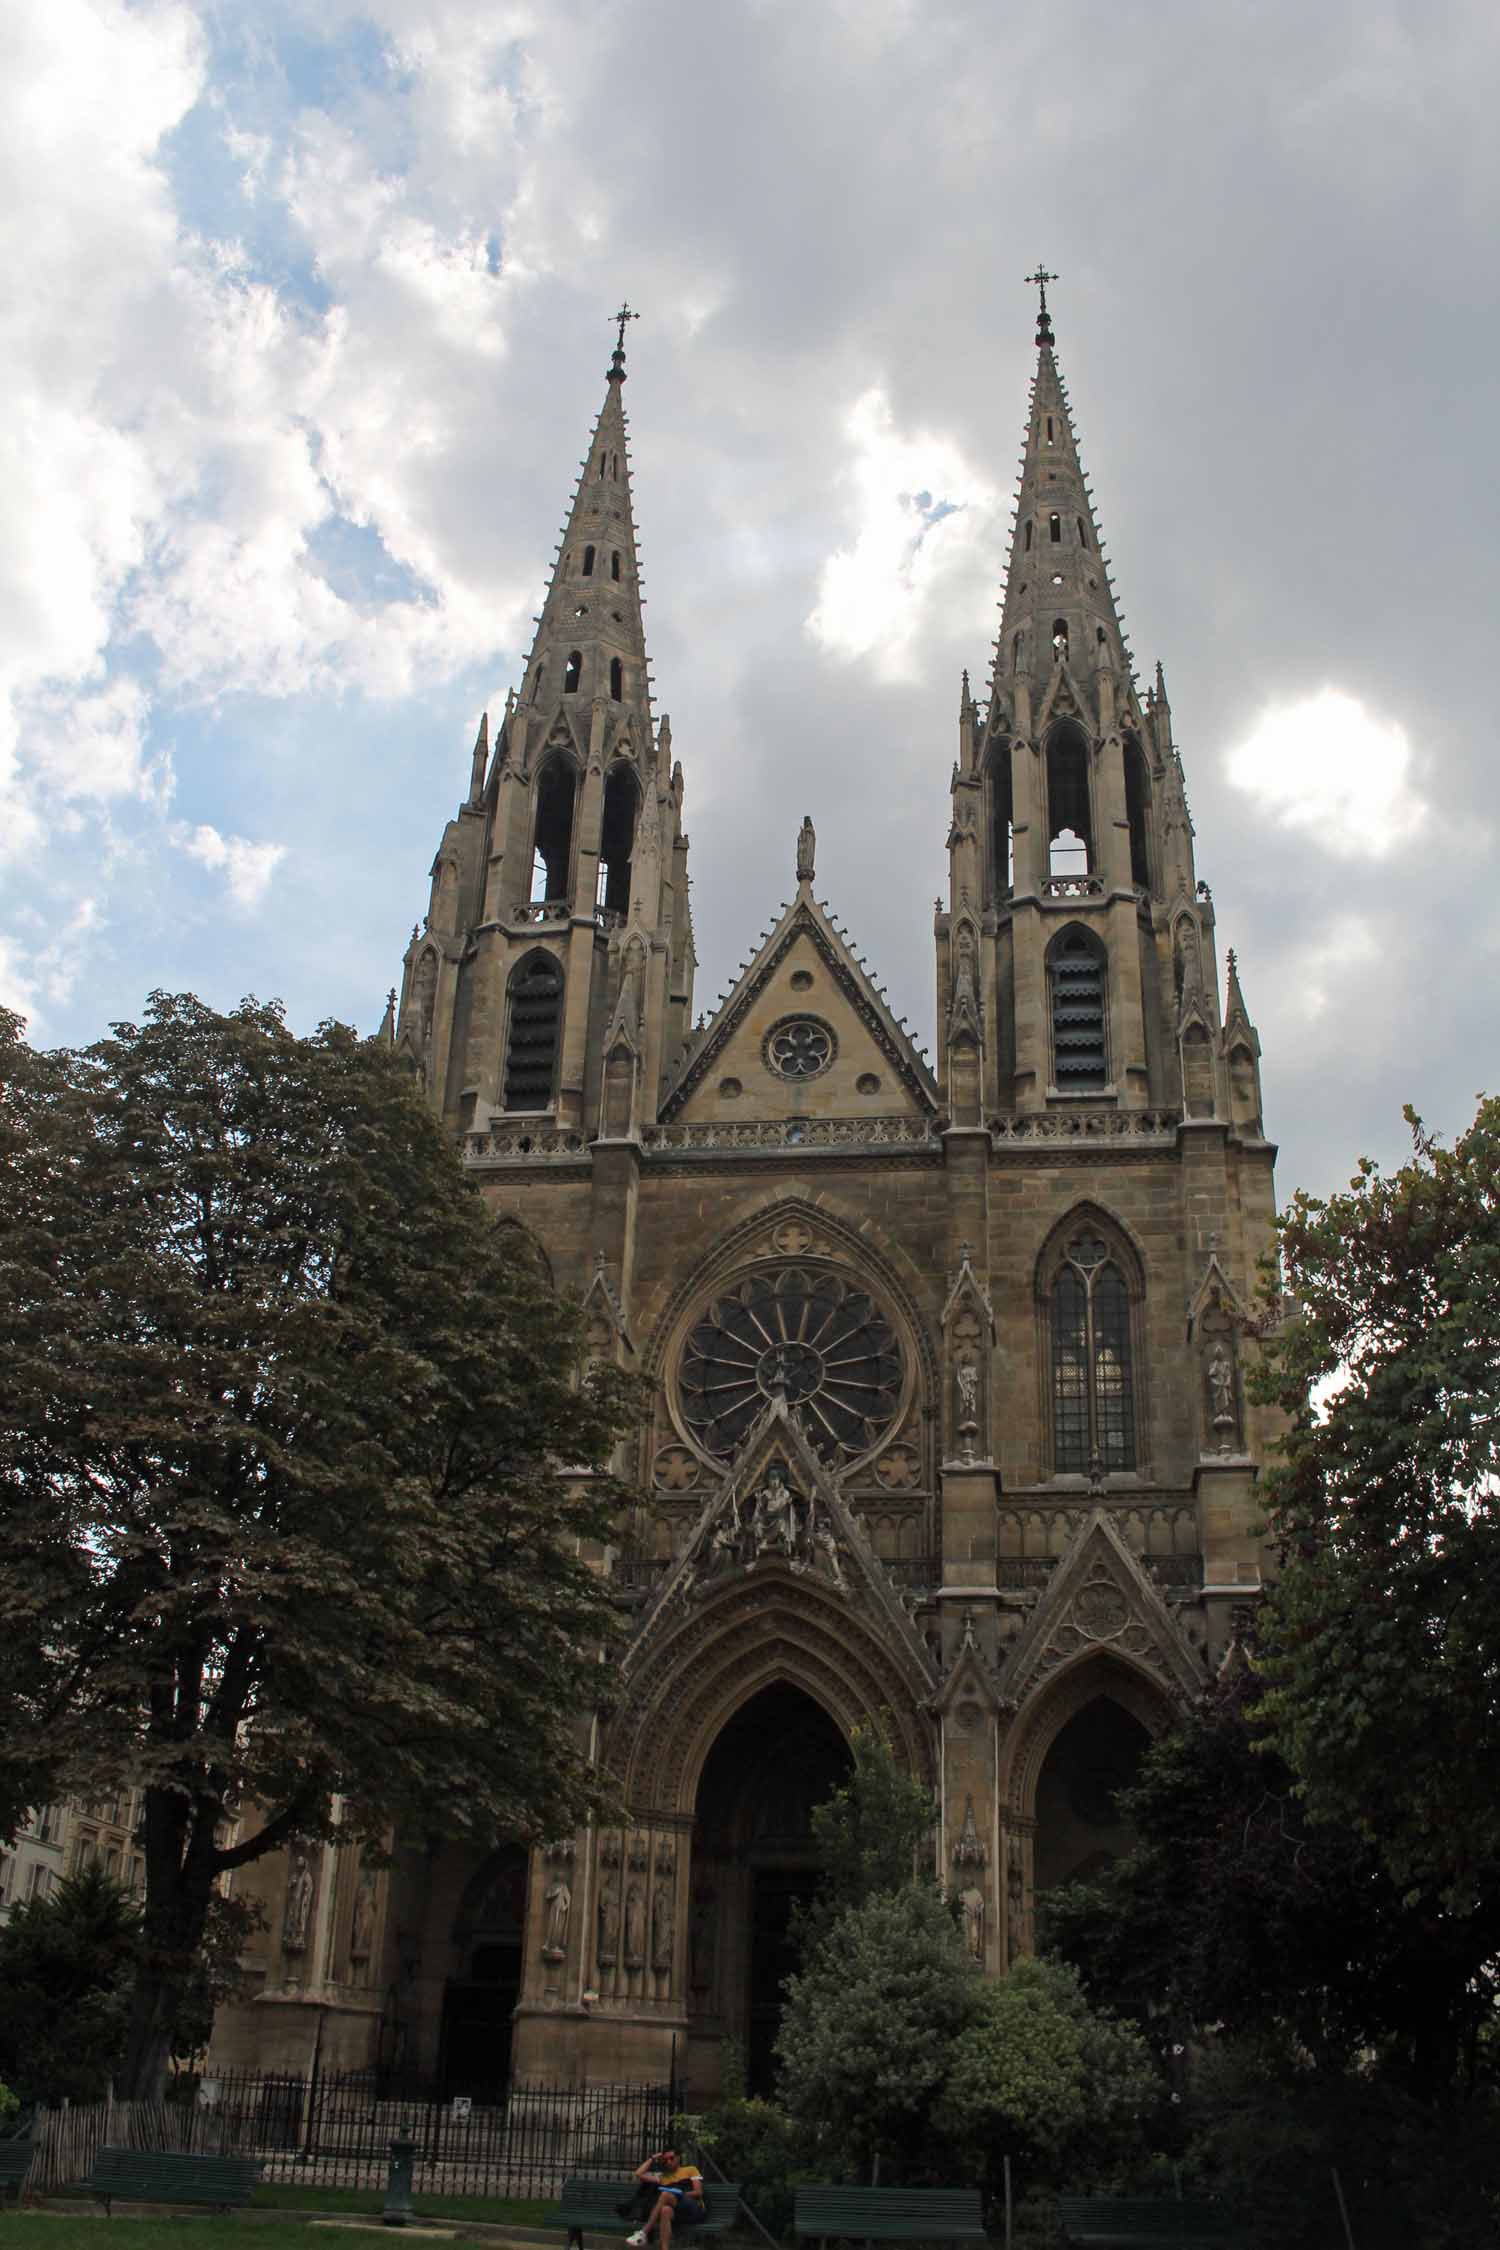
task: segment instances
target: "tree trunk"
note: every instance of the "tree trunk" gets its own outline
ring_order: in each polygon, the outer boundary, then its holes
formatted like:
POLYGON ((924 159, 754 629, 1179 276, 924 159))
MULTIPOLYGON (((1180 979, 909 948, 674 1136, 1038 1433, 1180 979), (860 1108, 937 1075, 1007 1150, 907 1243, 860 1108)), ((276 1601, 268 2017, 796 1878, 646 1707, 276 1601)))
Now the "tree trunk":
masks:
POLYGON ((156 2102, 162 2098, 173 2026, 175 1989, 170 1975, 143 1958, 132 1995, 126 2043, 119 2090, 123 2099, 156 2102))

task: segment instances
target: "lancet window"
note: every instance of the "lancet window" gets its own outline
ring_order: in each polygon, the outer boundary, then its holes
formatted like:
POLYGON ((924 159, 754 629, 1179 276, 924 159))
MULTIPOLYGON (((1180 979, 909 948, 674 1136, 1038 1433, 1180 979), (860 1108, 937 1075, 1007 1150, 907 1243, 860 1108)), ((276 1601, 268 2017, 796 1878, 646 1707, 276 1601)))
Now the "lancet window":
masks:
POLYGON ((628 912, 631 886, 633 842, 639 803, 637 784, 629 766, 622 763, 612 768, 605 785, 601 826, 597 897, 597 906, 622 916, 628 912))
POLYGON ((1132 883, 1149 890, 1151 883, 1149 836, 1150 832, 1150 780, 1143 749, 1134 736, 1126 738, 1124 746, 1124 769, 1125 797, 1130 850, 1132 883))
POLYGON ((530 895, 533 902, 567 900, 571 895, 571 883, 576 777, 568 758, 554 755, 543 768, 538 781, 530 895))
POLYGON ((1108 1084, 1107 1027, 1107 964, 1103 949, 1092 934, 1076 926, 1065 931, 1053 942, 1048 959, 1053 1057, 1053 1083, 1060 1093, 1101 1092, 1108 1084))
POLYGON ((1087 1226, 1068 1242, 1052 1276, 1048 1309, 1053 1467, 1056 1474, 1094 1474, 1134 1470, 1137 1465, 1136 1416, 1132 1368, 1132 1307, 1125 1277, 1103 1236, 1087 1226))
POLYGON ((551 955, 537 951, 523 958, 512 974, 509 987, 509 1018, 504 1079, 504 1106, 507 1111, 540 1111, 551 1107, 561 1022, 564 981, 560 966, 551 955))
POLYGON ((1087 875, 1094 867, 1091 813, 1088 743, 1081 730, 1069 722, 1055 728, 1048 739, 1046 764, 1048 797, 1050 873, 1054 876, 1087 875))

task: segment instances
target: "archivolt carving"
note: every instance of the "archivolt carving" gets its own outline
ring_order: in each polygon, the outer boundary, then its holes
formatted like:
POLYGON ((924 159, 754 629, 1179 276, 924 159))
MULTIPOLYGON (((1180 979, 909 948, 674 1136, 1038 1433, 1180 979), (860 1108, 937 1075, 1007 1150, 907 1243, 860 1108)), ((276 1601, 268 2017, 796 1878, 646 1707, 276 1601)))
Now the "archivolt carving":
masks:
POLYGON ((1036 1784, 1047 1754, 1062 1728, 1082 1709, 1103 1695, 1134 1716, 1153 1737, 1165 1731, 1175 1715, 1167 1692, 1129 1662, 1101 1652, 1071 1667, 1064 1676, 1043 1687, 1021 1712, 1011 1730, 1002 1754, 1001 1793, 1011 1812, 1028 1820, 1034 1819, 1036 1784))
POLYGON ((912 1688, 898 1663, 838 1597, 771 1565, 751 1582, 703 1605, 654 1654, 611 1726, 603 1755, 632 1803, 649 1801, 690 1815, 703 1759, 728 1718, 760 1688, 780 1678, 801 1687, 823 1705, 846 1735, 886 1713, 910 1768, 930 1780, 933 1770, 931 1728, 915 1705, 912 1688))

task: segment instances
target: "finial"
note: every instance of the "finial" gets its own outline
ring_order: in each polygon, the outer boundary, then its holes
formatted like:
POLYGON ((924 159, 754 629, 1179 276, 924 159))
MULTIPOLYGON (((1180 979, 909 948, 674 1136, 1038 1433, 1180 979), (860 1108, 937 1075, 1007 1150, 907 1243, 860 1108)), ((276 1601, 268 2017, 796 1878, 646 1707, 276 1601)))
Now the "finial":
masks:
POLYGON ((1025 277, 1026 282, 1036 284, 1039 289, 1039 302, 1036 341, 1037 345, 1051 347, 1054 341, 1045 292, 1047 283, 1060 278, 1058 274, 1047 269, 1040 261, 1037 270, 1025 277))
POLYGON ((641 317, 633 311, 625 300, 616 314, 610 316, 618 325, 617 341, 609 369, 609 379, 623 381, 625 377, 624 354, 624 341, 627 322, 641 317))

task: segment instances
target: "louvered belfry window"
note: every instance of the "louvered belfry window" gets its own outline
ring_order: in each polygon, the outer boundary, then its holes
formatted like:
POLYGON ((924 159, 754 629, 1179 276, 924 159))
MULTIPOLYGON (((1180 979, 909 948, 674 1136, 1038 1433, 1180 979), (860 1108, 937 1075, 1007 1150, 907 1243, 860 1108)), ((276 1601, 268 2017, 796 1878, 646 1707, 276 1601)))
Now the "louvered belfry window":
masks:
POLYGON ((557 963, 550 955, 539 953, 527 957, 512 976, 510 988, 510 1021, 504 1085, 504 1106, 507 1111, 542 1111, 551 1106, 561 1018, 564 977, 557 963))
POLYGON ((1070 1242, 1052 1288, 1051 1331, 1054 1468, 1059 1473, 1087 1473, 1132 1470, 1137 1465, 1131 1359, 1130 1306, 1124 1280, 1099 1236, 1085 1232, 1070 1242))
POLYGON ((1105 988, 1106 966, 1102 951, 1084 931, 1067 932, 1056 944, 1051 959, 1051 995, 1055 1085, 1061 1093, 1100 1091, 1107 1085, 1105 988))

